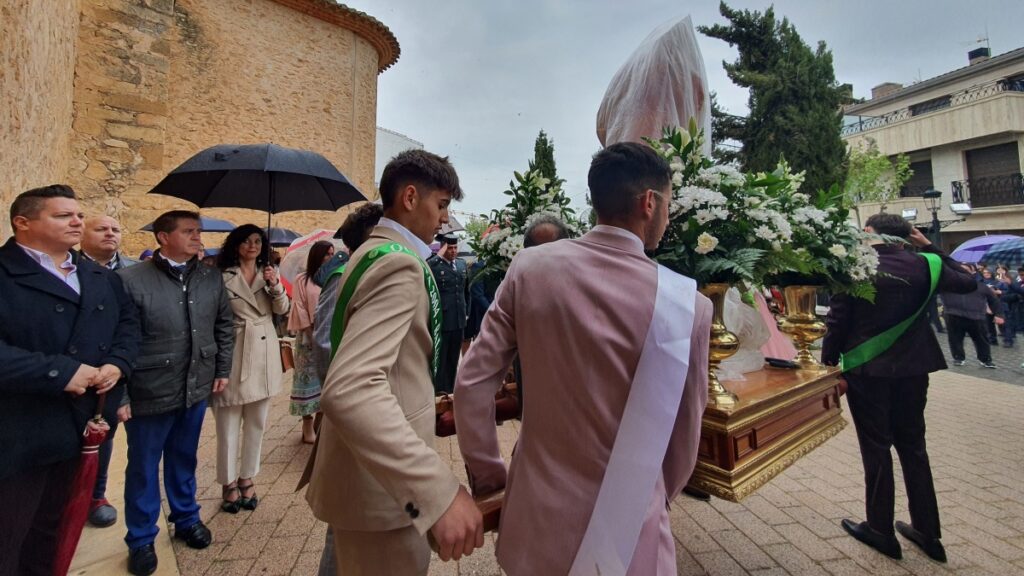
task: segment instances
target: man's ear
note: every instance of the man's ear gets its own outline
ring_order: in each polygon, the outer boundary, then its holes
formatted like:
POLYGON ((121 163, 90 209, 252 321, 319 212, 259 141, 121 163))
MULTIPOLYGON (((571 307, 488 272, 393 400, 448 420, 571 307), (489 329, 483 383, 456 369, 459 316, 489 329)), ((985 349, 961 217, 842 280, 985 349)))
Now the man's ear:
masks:
POLYGON ((398 201, 407 211, 413 211, 419 200, 419 194, 414 184, 408 184, 400 190, 398 201))
POLYGON ((158 232, 156 235, 156 239, 159 246, 162 246, 166 244, 167 234, 166 232, 158 232))
POLYGON ((657 211, 657 201, 658 199, 652 190, 648 189, 639 197, 641 212, 644 215, 645 219, 652 219, 657 211))
POLYGON ((23 215, 18 215, 13 218, 11 222, 13 230, 26 230, 29 219, 23 215))

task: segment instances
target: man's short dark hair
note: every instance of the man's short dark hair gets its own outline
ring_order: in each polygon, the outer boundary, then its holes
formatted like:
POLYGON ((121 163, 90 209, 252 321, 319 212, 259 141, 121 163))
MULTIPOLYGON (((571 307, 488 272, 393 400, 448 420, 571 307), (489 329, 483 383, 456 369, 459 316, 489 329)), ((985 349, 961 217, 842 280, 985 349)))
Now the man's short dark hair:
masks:
POLYGON ((913 227, 909 222, 899 215, 887 213, 878 213, 869 217, 865 223, 865 227, 871 227, 875 233, 903 238, 908 238, 911 234, 913 227))
POLYGON ((657 153, 647 145, 630 142, 623 142, 611 145, 594 155, 588 175, 588 184, 594 211, 602 218, 618 219, 630 216, 634 209, 636 197, 649 189, 661 191, 670 183, 671 171, 667 162, 657 153))
POLYGON ((51 198, 63 198, 76 199, 75 192, 70 186, 63 184, 53 184, 24 191, 15 198, 10 208, 10 221, 12 225, 15 217, 22 216, 28 219, 34 219, 38 216, 46 201, 51 198))
POLYGON ((154 221, 152 226, 154 235, 159 245, 159 232, 172 233, 177 229, 179 220, 188 219, 199 221, 201 220, 199 212, 184 210, 172 210, 162 214, 154 221))
POLYGON ((393 205, 400 191, 408 185, 415 185, 420 194, 426 195, 437 189, 451 193, 453 200, 462 200, 463 196, 457 173, 447 157, 442 157, 424 150, 412 149, 400 153, 389 161, 382 174, 380 182, 380 192, 383 209, 387 210, 393 205))
POLYGON ((340 238, 348 248, 350 252, 355 252, 367 239, 370 233, 383 215, 383 208, 380 204, 368 203, 361 206, 350 213, 336 233, 334 238, 340 238))
POLYGON ((538 241, 535 237, 535 231, 544 226, 553 226, 556 230, 556 236, 555 240, 560 240, 570 238, 571 234, 570 230, 562 220, 552 215, 545 214, 534 218, 524 232, 524 248, 527 248, 538 245, 538 241))

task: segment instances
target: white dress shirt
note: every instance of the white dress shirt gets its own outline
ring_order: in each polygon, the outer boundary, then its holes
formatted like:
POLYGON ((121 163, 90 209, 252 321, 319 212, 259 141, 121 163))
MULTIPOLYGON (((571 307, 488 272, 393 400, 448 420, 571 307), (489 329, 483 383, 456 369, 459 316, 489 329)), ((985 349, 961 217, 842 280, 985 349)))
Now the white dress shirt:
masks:
POLYGON ((53 260, 48 254, 18 243, 18 246, 31 258, 40 265, 48 272, 56 277, 72 289, 77 294, 81 295, 81 289, 79 279, 77 273, 77 267, 74 263, 70 252, 68 252, 64 261, 58 267, 53 260), (66 275, 60 270, 68 270, 66 275))
POLYGON ((432 253, 429 246, 398 222, 383 216, 379 221, 377 225, 392 229, 398 232, 414 247, 414 251, 424 260, 430 257, 432 253))

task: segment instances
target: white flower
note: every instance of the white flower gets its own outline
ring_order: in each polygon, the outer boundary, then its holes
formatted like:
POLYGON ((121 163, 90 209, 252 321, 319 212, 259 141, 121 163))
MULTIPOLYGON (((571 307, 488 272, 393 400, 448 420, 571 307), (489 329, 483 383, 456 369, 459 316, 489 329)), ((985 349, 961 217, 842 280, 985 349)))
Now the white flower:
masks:
POLYGON ((837 257, 842 258, 846 257, 848 254, 846 247, 840 244, 834 244, 827 249, 832 254, 837 257))
POLYGON ((760 238, 766 240, 770 241, 775 239, 777 235, 771 228, 766 225, 759 225, 754 231, 755 235, 760 238))
POLYGON ((698 236, 697 241, 697 245, 694 251, 699 254, 707 254, 714 250, 719 243, 719 240, 714 236, 705 232, 698 236))
POLYGON ((683 176, 681 172, 674 172, 672 176, 672 183, 673 187, 677 188, 682 186, 683 180, 683 176))
POLYGON ((685 168, 681 158, 676 156, 670 164, 670 169, 674 172, 682 172, 685 168))
POLYGON ((782 244, 780 241, 776 240, 771 242, 771 246, 773 250, 774 251, 778 252, 782 251, 782 244))
POLYGON ((691 137, 688 131, 684 130, 680 130, 681 139, 682 145, 681 143, 681 148, 689 144, 691 140, 691 137))

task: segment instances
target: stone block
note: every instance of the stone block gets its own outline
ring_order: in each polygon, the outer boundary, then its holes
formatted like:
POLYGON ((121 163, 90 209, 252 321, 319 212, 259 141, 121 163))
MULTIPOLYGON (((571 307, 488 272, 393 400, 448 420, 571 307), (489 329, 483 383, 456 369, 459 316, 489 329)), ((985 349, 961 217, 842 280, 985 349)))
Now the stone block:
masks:
POLYGON ((146 99, 135 95, 119 93, 109 94, 103 98, 103 103, 111 107, 134 112, 139 112, 148 113, 166 116, 168 112, 167 104, 161 101, 146 99))
POLYGON ((86 152, 86 156, 91 159, 106 162, 129 164, 135 159, 135 154, 131 149, 127 148, 109 147, 110 146, 90 149, 86 152))
POLYGON ((108 147, 121 148, 129 148, 129 145, 125 142, 120 140, 112 139, 107 139, 102 142, 108 147))
POLYGON ((136 123, 141 126, 165 127, 167 118, 165 116, 145 113, 139 113, 135 119, 136 123))
POLYGON ((109 123, 106 128, 108 133, 113 137, 132 141, 140 141, 154 143, 159 143, 163 141, 163 131, 162 129, 125 124, 109 123))
POLYGON ((73 131, 83 135, 94 136, 102 136, 105 134, 106 122, 100 119, 84 117, 78 117, 73 121, 72 126, 73 131))

